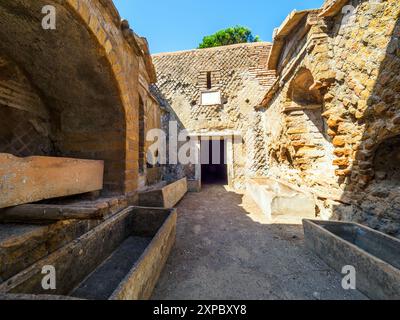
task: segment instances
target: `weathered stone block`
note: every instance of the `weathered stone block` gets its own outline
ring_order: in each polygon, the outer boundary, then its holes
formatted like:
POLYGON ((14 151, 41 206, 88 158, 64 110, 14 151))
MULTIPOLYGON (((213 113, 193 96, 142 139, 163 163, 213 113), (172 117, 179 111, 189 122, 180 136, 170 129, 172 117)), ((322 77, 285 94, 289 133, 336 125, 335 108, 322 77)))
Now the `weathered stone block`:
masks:
POLYGON ((304 127, 297 127, 293 128, 290 128, 287 132, 287 134, 291 135, 295 135, 300 134, 308 133, 308 128, 304 127))
POLYGON ((346 143, 345 137, 341 136, 336 136, 333 140, 333 145, 336 147, 344 147, 346 143))
POLYGON ((350 162, 348 158, 338 158, 340 159, 335 159, 333 162, 333 164, 339 166, 343 166, 345 167, 350 165, 350 162))
POLYGON ((0 175, 1 179, 0 184, 0 208, 2 208, 53 198, 79 194, 101 190, 103 187, 103 177, 104 165, 103 161, 83 160, 78 159, 47 157, 37 157, 19 158, 9 154, 0 154, 0 175))
POLYGON ((345 156, 349 156, 354 152, 351 149, 345 148, 338 148, 334 150, 334 154, 339 157, 345 156))
POLYGON ((328 126, 331 128, 337 128, 339 124, 339 123, 343 122, 343 119, 342 119, 338 117, 330 117, 327 122, 328 126))
POLYGON ((343 170, 335 170, 335 175, 343 177, 345 176, 349 176, 351 174, 351 170, 349 169, 345 169, 343 170))

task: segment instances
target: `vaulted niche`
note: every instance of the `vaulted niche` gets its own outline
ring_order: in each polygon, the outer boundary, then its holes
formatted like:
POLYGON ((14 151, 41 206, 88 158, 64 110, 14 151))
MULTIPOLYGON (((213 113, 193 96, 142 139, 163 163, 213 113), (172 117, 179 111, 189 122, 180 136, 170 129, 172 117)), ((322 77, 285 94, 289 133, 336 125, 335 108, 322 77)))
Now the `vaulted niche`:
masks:
POLYGON ((290 84, 288 92, 287 102, 285 110, 290 111, 302 110, 307 117, 315 126, 322 135, 326 138, 325 126, 325 122, 322 117, 323 97, 320 90, 315 85, 315 80, 310 70, 305 68, 301 68, 290 84))
POLYGON ((292 82, 290 86, 289 91, 288 97, 292 103, 292 107, 294 107, 319 108, 322 106, 323 98, 320 91, 313 87, 315 82, 311 72, 307 68, 302 68, 292 82))
POLYGON ((5 21, 0 30, 0 151, 22 157, 31 156, 50 156, 97 160, 104 160, 104 192, 108 194, 122 193, 125 187, 126 165, 126 124, 125 113, 117 83, 104 49, 97 41, 79 17, 58 1, 51 0, 43 1, 12 0, 14 1, 0 1, 0 21, 5 21), (55 5, 57 12, 57 30, 43 30, 40 21, 42 7, 48 4, 55 5))
POLYGON ((19 68, 12 62, 4 57, 0 57, 0 153, 7 153, 22 157, 33 155, 44 156, 56 155, 56 151, 51 138, 51 131, 50 114, 40 97, 27 78, 19 68))
POLYGON ((375 153, 373 164, 375 176, 374 182, 383 181, 391 187, 395 185, 399 185, 400 181, 400 136, 396 136, 386 140, 380 144, 375 153))

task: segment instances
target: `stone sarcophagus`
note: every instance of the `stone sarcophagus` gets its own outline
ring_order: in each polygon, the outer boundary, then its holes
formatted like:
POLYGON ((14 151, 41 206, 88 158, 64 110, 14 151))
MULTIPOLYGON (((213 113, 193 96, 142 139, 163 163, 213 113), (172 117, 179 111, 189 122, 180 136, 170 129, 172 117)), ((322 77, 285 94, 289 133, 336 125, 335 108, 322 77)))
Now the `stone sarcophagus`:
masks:
POLYGON ((103 180, 104 162, 95 160, 86 160, 66 158, 48 157, 42 157, 36 156, 24 158, 16 157, 10 154, 1 153, 0 158, 0 208, 4 208, 42 200, 79 194, 101 190, 103 187, 103 180))
MULTIPOLYGON (((175 242, 176 232, 177 213, 175 209, 128 207, 80 236, 74 241, 63 243, 60 248, 28 266, 23 266, 23 270, 9 278, 11 270, 0 270, 0 276, 9 279, 0 283, 0 300, 11 298, 27 300, 81 299, 96 300, 144 300, 150 298, 175 242), (42 271, 44 266, 53 266, 56 271, 56 289, 50 292, 42 287, 43 276, 42 271)), ((0 258, 10 256, 10 252, 0 248, 0 258)), ((34 256, 35 250, 27 250, 26 259, 34 256)), ((30 245, 25 242, 24 246, 30 245)))
POLYGON ((263 177, 253 178, 248 180, 247 185, 247 190, 259 207, 268 218, 272 218, 273 216, 286 215, 290 215, 313 218, 315 217, 315 202, 312 195, 305 191, 295 186, 271 178, 263 177))
POLYGON ((342 273, 344 267, 349 266, 354 268, 356 279, 356 288, 370 298, 377 300, 400 300, 400 240, 359 224, 347 222, 303 220, 306 247, 315 253, 331 267, 337 271, 342 273))
POLYGON ((187 179, 183 178, 170 184, 157 188, 153 190, 144 191, 139 194, 139 204, 142 206, 152 207, 167 208, 172 208, 184 197, 188 190, 188 186, 187 179))

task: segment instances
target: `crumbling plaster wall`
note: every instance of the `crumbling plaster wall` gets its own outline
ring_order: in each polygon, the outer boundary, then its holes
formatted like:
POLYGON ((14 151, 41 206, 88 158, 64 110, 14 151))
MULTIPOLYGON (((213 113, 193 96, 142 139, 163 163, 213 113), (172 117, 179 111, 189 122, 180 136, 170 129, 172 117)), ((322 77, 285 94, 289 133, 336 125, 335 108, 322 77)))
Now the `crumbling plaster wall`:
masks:
MULTIPOLYGON (((267 70, 266 65, 270 44, 266 43, 253 43, 206 49, 153 55, 153 58, 157 72, 159 92, 171 108, 175 118, 177 119, 181 129, 185 129, 192 133, 204 136, 211 134, 228 132, 236 133, 237 142, 233 144, 233 176, 232 185, 238 188, 244 187, 246 176, 257 175, 257 169, 264 169, 265 159, 265 153, 256 152, 262 130, 256 125, 259 121, 259 117, 253 107, 258 104, 267 89, 274 79, 274 73, 267 70), (201 105, 201 93, 207 91, 207 72, 211 73, 212 90, 220 91, 222 95, 222 105, 201 105), (257 166, 257 162, 262 164, 257 166)), ((185 173, 189 179, 194 179, 195 167, 191 165, 184 169, 178 166, 180 173, 185 173)))

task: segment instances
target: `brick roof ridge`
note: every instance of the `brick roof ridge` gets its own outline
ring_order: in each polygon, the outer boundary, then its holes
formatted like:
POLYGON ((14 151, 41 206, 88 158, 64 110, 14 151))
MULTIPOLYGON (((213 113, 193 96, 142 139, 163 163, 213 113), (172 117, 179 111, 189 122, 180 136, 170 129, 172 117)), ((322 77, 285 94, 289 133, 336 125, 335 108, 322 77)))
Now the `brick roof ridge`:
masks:
POLYGON ((152 54, 153 57, 171 56, 175 55, 179 55, 191 53, 207 52, 214 51, 223 51, 236 48, 248 47, 259 46, 272 46, 272 42, 262 41, 258 42, 244 43, 242 43, 216 47, 200 49, 192 49, 176 51, 160 53, 152 54))

